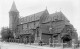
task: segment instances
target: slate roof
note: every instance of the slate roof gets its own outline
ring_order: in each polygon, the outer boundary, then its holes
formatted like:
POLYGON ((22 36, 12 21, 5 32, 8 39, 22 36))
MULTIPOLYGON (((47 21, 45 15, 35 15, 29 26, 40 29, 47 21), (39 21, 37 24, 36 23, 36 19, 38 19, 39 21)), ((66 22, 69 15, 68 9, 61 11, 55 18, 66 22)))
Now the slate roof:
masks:
POLYGON ((47 20, 49 16, 49 13, 47 9, 45 9, 41 17, 40 18, 40 23, 45 23, 47 20))
POLYGON ((16 7, 15 3, 14 1, 10 10, 11 11, 18 12, 18 11, 16 7))
POLYGON ((42 32, 43 33, 47 33, 51 34, 56 33, 60 33, 63 29, 65 25, 66 24, 59 24, 64 22, 59 22, 61 23, 53 24, 52 25, 53 30, 52 28, 51 33, 50 32, 49 28, 50 30, 50 25, 45 24, 41 24, 40 27, 40 28, 42 32))
MULTIPOLYGON (((39 12, 35 14, 30 15, 22 18, 20 18, 20 23, 22 24, 34 21, 39 20, 41 20, 38 22, 44 23, 52 21, 54 21, 53 25, 51 26, 53 27, 52 32, 51 34, 56 33, 60 33, 61 31, 62 29, 63 31, 64 26, 67 25, 71 25, 69 22, 69 21, 64 15, 62 12, 58 12, 51 14, 49 14, 47 10, 46 10, 39 12), (60 22, 55 22, 57 21, 55 20, 59 21, 60 21, 60 22), (65 21, 63 22, 61 22, 61 21, 65 21)), ((49 33, 50 31, 49 32, 50 25, 42 25, 41 23, 40 27, 42 32, 45 33, 49 33)), ((38 24, 39 26, 39 23, 38 24)))
POLYGON ((41 24, 40 27, 42 33, 49 33, 49 31, 50 25, 41 24))
POLYGON ((59 12, 57 12, 50 15, 52 21, 56 21, 56 18, 58 20, 62 20, 66 21, 70 22, 69 21, 61 11, 59 12))
POLYGON ((40 11, 42 12, 39 12, 35 14, 33 14, 22 18, 21 17, 19 21, 21 22, 19 23, 23 23, 21 24, 34 21, 39 20, 44 11, 40 11))
POLYGON ((24 23, 30 22, 38 20, 40 20, 40 22, 44 23, 52 21, 56 21, 56 19, 59 20, 63 20, 69 22, 69 21, 62 12, 58 12, 51 14, 49 14, 47 10, 46 10, 39 12, 35 14, 30 15, 22 18, 21 17, 19 22, 23 24, 24 23))
MULTIPOLYGON (((47 25, 47 24, 42 24, 40 25, 40 29, 41 29, 42 33, 48 33, 48 34, 61 33, 61 31, 63 30, 66 24, 59 24, 58 22, 57 24, 52 24, 52 27, 53 29, 51 30, 51 33, 49 29, 50 29, 50 25, 47 25), (58 24, 58 25, 57 25, 58 24)), ((63 22, 60 22, 60 23, 63 23, 63 22)), ((71 26, 71 25, 70 26, 71 26)))

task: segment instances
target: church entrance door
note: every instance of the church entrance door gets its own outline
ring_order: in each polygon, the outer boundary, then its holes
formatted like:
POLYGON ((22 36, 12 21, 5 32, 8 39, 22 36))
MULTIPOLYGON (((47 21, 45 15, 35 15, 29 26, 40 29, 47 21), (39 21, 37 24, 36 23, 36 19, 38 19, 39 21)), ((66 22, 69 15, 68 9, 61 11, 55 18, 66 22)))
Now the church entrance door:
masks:
POLYGON ((72 40, 70 35, 64 35, 62 38, 63 44, 64 42, 63 46, 66 47, 68 46, 69 48, 71 46, 71 42, 72 40))

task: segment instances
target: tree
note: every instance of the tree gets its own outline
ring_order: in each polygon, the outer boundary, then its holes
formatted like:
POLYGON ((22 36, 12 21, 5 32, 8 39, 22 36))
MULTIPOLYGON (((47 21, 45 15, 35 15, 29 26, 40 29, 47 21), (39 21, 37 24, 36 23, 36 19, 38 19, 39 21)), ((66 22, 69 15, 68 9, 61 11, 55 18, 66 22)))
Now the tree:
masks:
POLYGON ((10 38, 13 38, 13 34, 10 28, 4 27, 3 27, 1 31, 1 37, 3 41, 4 41, 10 38))

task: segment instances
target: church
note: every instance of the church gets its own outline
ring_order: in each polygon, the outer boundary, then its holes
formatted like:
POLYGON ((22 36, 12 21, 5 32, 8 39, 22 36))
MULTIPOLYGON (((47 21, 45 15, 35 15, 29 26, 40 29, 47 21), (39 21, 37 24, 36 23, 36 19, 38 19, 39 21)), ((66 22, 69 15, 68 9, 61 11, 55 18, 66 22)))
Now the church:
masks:
POLYGON ((53 13, 54 14, 49 14, 48 10, 46 9, 42 11, 38 12, 34 14, 23 17, 20 18, 19 12, 16 7, 15 2, 13 2, 12 6, 9 12, 9 29, 10 27, 15 35, 15 38, 22 39, 22 40, 27 39, 27 41, 28 43, 30 39, 32 43, 38 43, 41 39, 43 43, 45 43, 49 44, 49 39, 52 39, 53 43, 68 43, 70 46, 72 42, 72 38, 73 39, 77 40, 78 36, 76 31, 74 27, 66 17, 61 11, 53 13))

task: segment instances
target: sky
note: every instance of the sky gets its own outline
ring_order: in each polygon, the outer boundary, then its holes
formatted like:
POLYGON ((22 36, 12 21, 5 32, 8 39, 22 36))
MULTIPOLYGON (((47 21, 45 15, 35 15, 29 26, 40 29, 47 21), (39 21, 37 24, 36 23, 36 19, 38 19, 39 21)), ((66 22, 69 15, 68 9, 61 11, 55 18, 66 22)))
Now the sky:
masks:
POLYGON ((18 10, 20 14, 20 17, 25 17, 25 16, 33 14, 38 12, 43 11, 47 8, 48 12, 51 14, 57 12, 62 11, 64 15, 68 18, 70 22, 74 27, 77 31, 79 37, 80 35, 80 1, 78 0, 0 0, 0 31, 2 27, 6 27, 9 26, 9 12, 13 2, 14 1, 18 10))

